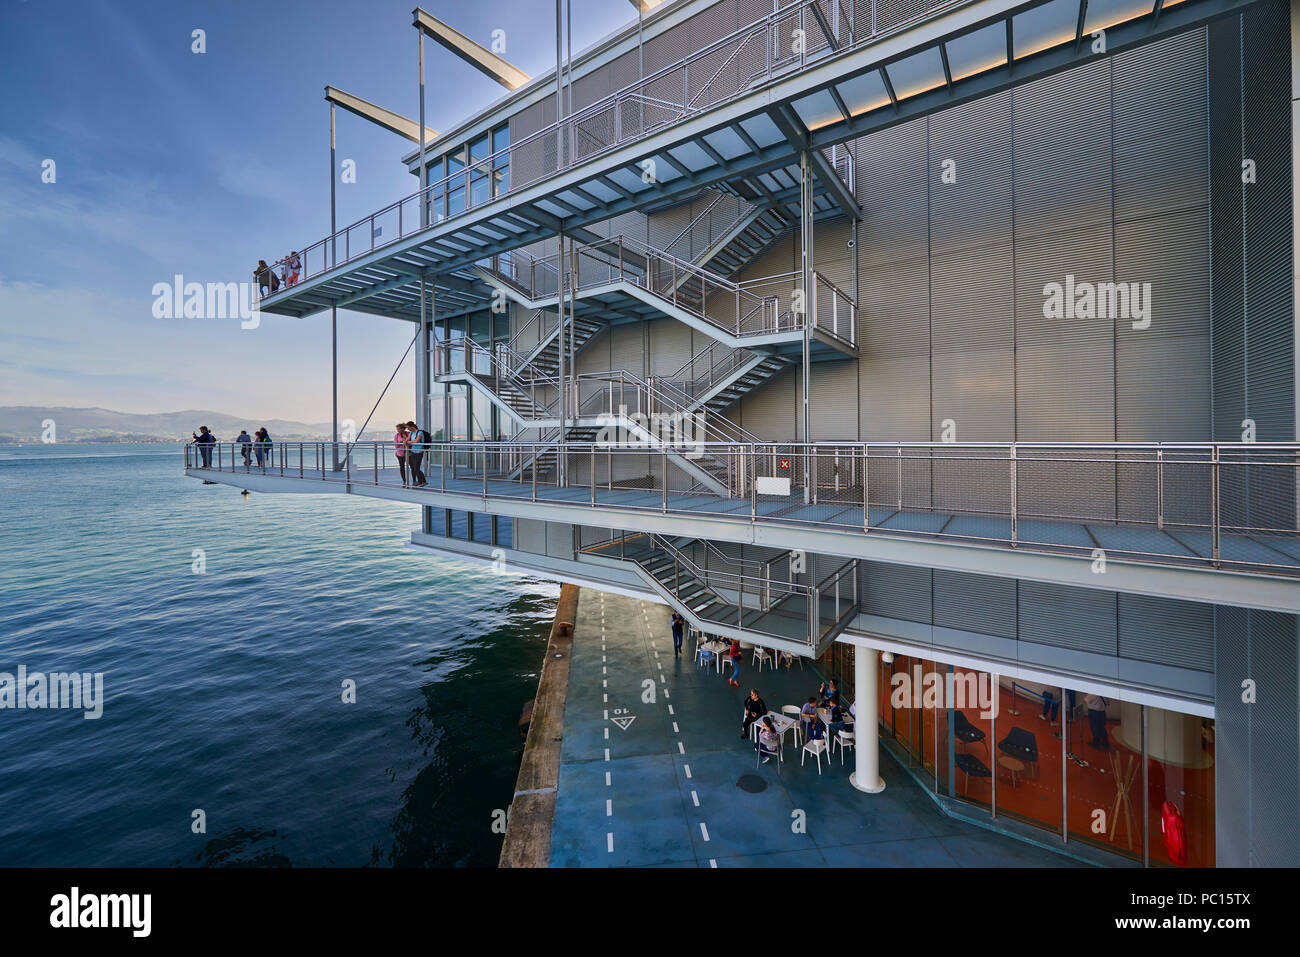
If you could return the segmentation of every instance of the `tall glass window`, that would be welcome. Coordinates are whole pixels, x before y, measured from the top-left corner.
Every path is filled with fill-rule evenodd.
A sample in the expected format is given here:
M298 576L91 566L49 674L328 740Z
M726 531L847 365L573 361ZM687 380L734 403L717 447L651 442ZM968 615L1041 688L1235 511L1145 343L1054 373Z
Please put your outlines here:
M447 175L454 178L448 179L447 190L448 215L453 216L466 210L466 185L464 173L466 167L465 150L462 148L454 153L447 156Z

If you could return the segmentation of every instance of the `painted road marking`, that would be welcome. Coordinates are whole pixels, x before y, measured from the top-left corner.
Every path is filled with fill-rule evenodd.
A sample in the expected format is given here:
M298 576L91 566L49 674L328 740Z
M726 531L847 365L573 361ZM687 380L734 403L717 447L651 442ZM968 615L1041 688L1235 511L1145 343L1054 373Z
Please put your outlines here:
M693 802L696 807L700 806L700 802L696 791L692 789L691 794Z
M610 761L610 748L604 748L605 761Z
M668 711L670 715L674 715L676 713L671 705L668 706Z
M685 751L684 744L679 740L678 743L679 753L684 755L686 753Z
M607 771L605 774L605 783L607 787L611 785L611 772Z
M607 727L605 728L604 729L604 739L607 740L609 739L609 728Z
M673 729L674 733L679 733L678 723L674 721L673 724Z
M710 867L716 869L718 865L717 864L716 859L710 859Z
M607 832L607 851L612 853L614 849L614 838L612 832Z
M702 835L705 842L709 842L710 839L705 822L701 821L699 824Z
M607 816L612 816L612 799L606 799L606 810Z
M689 764L683 764L685 775L689 780L692 776Z

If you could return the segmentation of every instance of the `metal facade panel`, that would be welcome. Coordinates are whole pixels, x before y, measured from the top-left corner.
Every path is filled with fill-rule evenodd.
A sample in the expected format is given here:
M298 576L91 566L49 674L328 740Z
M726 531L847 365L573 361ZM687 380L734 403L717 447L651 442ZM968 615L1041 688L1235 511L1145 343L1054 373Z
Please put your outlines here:
M931 383L933 398L931 434L923 438L942 439L947 425L955 427L955 441L1007 440L1015 436L1014 344L1011 250L1003 244L970 247L932 256L930 292L933 373Z
M772 441L791 441L798 437L801 393L798 384L799 370L791 365L775 375L763 386L748 394L735 405L739 408L738 421L745 430Z
M648 359L649 372L654 375L668 376L680 369L691 357L692 336L690 327L673 318L652 319L649 323L649 343L650 353Z
M1203 441L1211 437L1209 216L1206 207L1196 207L1115 225L1116 277L1120 283L1151 283L1150 326L1136 329L1132 320L1116 323L1116 441Z
M1110 222L1110 60L1099 60L1014 89L1011 108L1014 125L1016 230L1017 242L1042 233L1089 225Z
M1005 92L939 113L930 118L929 131L930 226L931 248L935 255L946 255L971 246L1010 246L1013 221L1011 92Z
M640 322L615 325L611 328L608 336L610 344L610 368L614 370L624 370L643 378L648 374L645 332L645 324Z
M1155 597L1121 594L1119 598L1118 621L1118 645L1120 657L1130 659L1171 665L1208 672L1214 670L1214 622L1213 605Z
M999 578L940 570L934 571L934 626L1015 639L1017 630L1017 582L1013 579Z
M810 404L812 439L816 441L841 440L856 440L858 436L858 373L855 360L844 359L812 363L810 367L811 379Z
M932 619L932 594L933 574L931 569L867 561L860 563L861 577L859 588L863 609L866 614L924 623L930 623Z
M1107 222L1021 236L1017 228L1016 261L1016 418L1014 438L1026 441L1066 440L1104 442L1114 440L1114 321L1108 318L1060 318L1044 315L1047 284L1067 285L1071 275L1077 284L1112 281L1111 225Z
M1112 656L1117 653L1116 595L1103 591L1021 580L1018 592L1019 606L1020 640L1040 644Z

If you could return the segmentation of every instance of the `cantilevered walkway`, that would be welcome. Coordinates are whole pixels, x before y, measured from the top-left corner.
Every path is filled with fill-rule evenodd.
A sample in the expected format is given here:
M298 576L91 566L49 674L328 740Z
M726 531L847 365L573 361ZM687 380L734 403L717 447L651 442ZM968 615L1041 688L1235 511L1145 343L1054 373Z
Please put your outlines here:
M1082 446L895 444L829 446L788 444L734 458L728 493L704 492L671 465L665 449L565 447L563 479L506 479L512 460L537 453L513 443L453 443L428 466L429 486L404 489L383 443L353 448L343 471L332 471L329 443L285 443L276 448L272 467L246 469L235 447L223 443L212 452L212 469L202 469L194 446L187 449L187 475L255 491L345 492L446 508L674 537L756 545L833 556L906 564L1289 612L1300 612L1300 538L1294 512L1298 446ZM798 479L804 469L818 478L806 489ZM1248 488L1256 503L1252 511L1241 504ZM727 451L713 448L710 455L727 459Z

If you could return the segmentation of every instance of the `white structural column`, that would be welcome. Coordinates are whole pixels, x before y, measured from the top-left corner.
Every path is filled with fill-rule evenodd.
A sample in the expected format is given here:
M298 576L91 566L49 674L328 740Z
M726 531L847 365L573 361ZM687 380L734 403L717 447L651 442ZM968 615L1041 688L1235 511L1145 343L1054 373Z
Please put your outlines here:
M850 783L858 790L873 794L882 792L885 788L885 783L879 774L879 734L878 730L879 700L879 654L876 649L859 645L854 647L855 657L855 701L856 707L854 752L856 764L855 772L850 776Z

